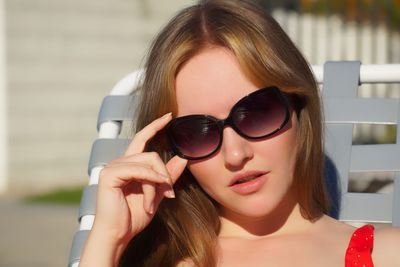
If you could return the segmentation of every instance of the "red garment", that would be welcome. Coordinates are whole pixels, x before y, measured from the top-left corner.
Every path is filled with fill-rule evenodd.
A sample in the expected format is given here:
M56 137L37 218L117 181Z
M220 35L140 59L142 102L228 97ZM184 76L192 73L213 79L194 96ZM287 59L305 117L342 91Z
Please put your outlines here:
M373 247L374 233L374 226L369 224L361 227L355 230L352 236L347 249L345 257L345 267L374 267L371 255Z

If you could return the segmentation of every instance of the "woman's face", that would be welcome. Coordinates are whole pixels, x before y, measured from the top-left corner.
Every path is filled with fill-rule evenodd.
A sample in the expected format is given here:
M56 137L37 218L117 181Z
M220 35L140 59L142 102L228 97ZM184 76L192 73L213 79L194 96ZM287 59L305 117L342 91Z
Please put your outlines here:
M221 210L223 214L235 213L252 217L259 217L267 215L283 201L291 197L290 189L292 182L292 176L295 159L297 122L296 115L292 112L291 118L284 129L272 137L256 140L250 140L242 137L229 126L223 129L223 140L221 148L213 155L205 159L188 162L188 168L205 191L221 205ZM178 116L194 114L208 114L220 119L226 119L233 105L240 99L259 88L246 78L233 54L225 48L216 47L203 50L187 62L181 69L176 78L176 89L178 108ZM233 179L239 175L248 176L252 174L262 175L252 181L237 187L231 185Z

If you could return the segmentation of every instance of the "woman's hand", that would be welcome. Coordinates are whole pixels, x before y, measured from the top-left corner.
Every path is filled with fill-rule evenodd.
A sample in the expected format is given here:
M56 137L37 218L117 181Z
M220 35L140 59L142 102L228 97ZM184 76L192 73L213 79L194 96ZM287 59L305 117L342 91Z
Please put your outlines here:
M116 254L120 254L132 237L139 233L150 223L159 204L164 197L173 198L174 192L172 187L185 168L187 160L175 156L169 162L165 164L156 152L143 152L147 142L171 120L171 113L155 120L140 131L134 137L123 157L118 158L112 161L104 167L100 173L97 198L96 218L90 235L101 236L100 240L108 240L113 245L118 246Z

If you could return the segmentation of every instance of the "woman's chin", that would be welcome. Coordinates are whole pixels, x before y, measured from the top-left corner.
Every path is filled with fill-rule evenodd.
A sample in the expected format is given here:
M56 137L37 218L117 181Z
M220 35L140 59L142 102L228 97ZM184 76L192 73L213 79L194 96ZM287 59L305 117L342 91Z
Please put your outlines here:
M247 201L244 203L239 203L237 202L233 204L235 205L224 205L225 207L221 214L223 216L231 216L228 214L231 214L235 216L242 216L256 219L259 218L263 218L267 216L273 212L277 206L277 203L268 202L267 200L262 200L264 201Z

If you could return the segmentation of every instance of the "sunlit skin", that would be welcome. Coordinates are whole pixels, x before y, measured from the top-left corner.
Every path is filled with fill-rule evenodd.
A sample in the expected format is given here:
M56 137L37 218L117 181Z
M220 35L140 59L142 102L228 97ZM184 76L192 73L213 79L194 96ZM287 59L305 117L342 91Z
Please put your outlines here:
M260 220L263 230L252 227L251 231L258 235L266 231L264 222L277 206L286 206L292 210L295 200L291 188L293 168L295 160L297 119L294 111L291 120L282 131L275 135L261 140L249 140L242 137L230 127L226 127L223 132L223 142L221 148L217 153L206 159L195 161L189 161L188 167L205 191L221 205L221 214L226 218L231 220L250 221ZM215 48L205 50L187 62L178 74L176 80L176 87L178 107L178 116L193 114L208 114L220 119L226 118L233 105L244 96L258 89L242 72L238 63L232 53L222 48ZM240 195L232 191L228 185L234 175L244 170L259 170L268 172L266 182L260 190L250 195Z
M238 257L246 251L252 255L250 262L255 264L266 257L267 248L271 249L271 253L283 253L280 246L294 246L291 238L287 239L280 237L297 235L297 241L310 240L315 236L317 247L323 245L324 235L319 236L318 231L329 224L334 224L331 218L323 216L318 222L321 228L311 226L315 224L303 218L300 214L299 207L292 186L296 147L296 133L298 124L296 113L292 112L290 121L282 131L271 137L256 141L243 138L230 127L226 127L223 132L223 142L220 150L206 159L188 162L188 168L205 191L220 204L221 224L222 228L219 236L222 253L222 266L234 266L235 261L240 267L244 263ZM224 48L215 47L205 49L189 60L181 69L176 78L176 89L178 108L178 116L194 114L208 114L220 119L226 118L233 105L241 98L259 88L245 76L233 54ZM232 191L228 185L234 175L245 170L260 170L269 172L265 183L258 192L247 195L240 195ZM339 223L346 232L338 238L337 260L342 262L349 236L353 230L352 227ZM304 262L309 261L316 249L315 245L301 248ZM272 243L267 241L275 237L279 238ZM319 259L318 264L329 264ZM265 248L258 253L260 246ZM268 86L273 84L264 84Z

